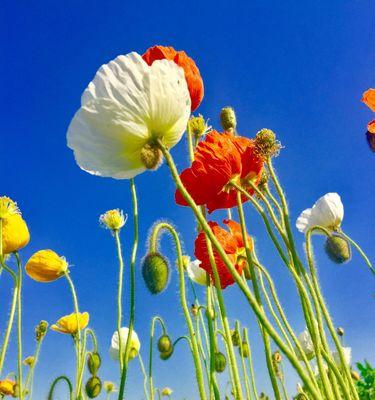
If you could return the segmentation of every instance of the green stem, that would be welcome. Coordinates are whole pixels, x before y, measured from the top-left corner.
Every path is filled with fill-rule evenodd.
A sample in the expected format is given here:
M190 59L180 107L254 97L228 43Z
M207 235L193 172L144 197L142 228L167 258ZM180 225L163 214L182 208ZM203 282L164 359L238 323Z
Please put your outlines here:
M369 267L373 274L375 274L375 270L371 262L366 255L359 245L352 239L347 235L341 231L340 234L352 244L356 249L364 260L368 267Z
M73 400L73 387L68 377L67 377L63 375L58 377L53 381L53 382L50 388L48 396L48 400L53 400L53 396L54 390L56 386L59 381L64 381L67 383L69 390L69 400Z
M246 395L249 400L251 398L250 391L250 387L245 362L245 358L243 354L243 340L242 336L240 332L240 326L239 321L236 321L235 325L235 329L236 329L239 335L239 341L240 339L239 345L241 362L242 368L243 376L245 383L245 384Z
M258 393L256 387L255 376L252 359L252 353L250 343L248 336L248 332L246 328L244 328L244 341L247 345L249 350L248 362L249 366L250 377L251 377L252 388L255 400L258 400Z
M130 310L128 331L128 335L125 347L124 366L122 370L120 386L118 400L122 400L124 395L127 373L130 350L131 350L131 341L132 333L134 328L135 314L135 265L137 253L139 237L138 203L135 183L133 178L130 181L130 187L132 196L133 212L134 236L133 246L132 248L130 264Z
M139 361L141 370L144 378L143 382L144 392L146 399L147 400L149 400L150 399L147 388L147 375L143 361L140 353L139 352L138 357Z
M19 396L20 400L23 400L24 396L23 388L22 363L23 359L22 354L22 284L23 278L21 261L18 253L14 253L17 261L18 273L18 280L17 303L18 307L17 318L17 340L18 356L17 360L18 368L18 374Z
M211 230L201 211L185 188L180 178L172 157L163 144L159 140L158 144L167 162L176 185L191 208L199 221L203 229L210 239L218 253L240 288L257 317L275 342L280 349L290 361L291 363L298 373L306 386L310 391L313 398L317 400L322 400L319 394L311 383L308 377L295 356L284 343L275 330L264 313L259 307L254 297L234 267L217 239Z
M33 384L33 380L35 368L39 358L41 346L43 341L44 336L39 340L38 339L37 343L34 355L34 361L32 365L30 367L28 373L26 377L24 389L25 395L28 390L29 395L28 399L31 400L32 398L31 389Z

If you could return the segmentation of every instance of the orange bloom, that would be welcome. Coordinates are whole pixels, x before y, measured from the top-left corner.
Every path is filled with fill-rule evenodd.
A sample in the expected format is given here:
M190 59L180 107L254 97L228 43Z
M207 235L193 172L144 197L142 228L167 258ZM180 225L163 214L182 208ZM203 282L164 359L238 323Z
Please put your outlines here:
M237 191L229 185L231 180L233 180L247 190L249 194L253 194L253 191L247 182L250 180L256 184L259 182L263 166L261 158L254 152L254 142L247 138L235 136L231 133L227 132L220 134L216 131L212 131L206 136L205 141L199 142L194 156L195 160L191 166L183 171L180 176L185 187L198 205L206 205L209 213L217 209L230 208L237 204ZM178 189L175 196L177 204L182 205L187 205L187 203ZM242 201L244 202L248 199L242 196Z
M373 120L369 122L367 128L368 132L372 134L375 134L375 120Z
M225 252L239 274L241 274L246 262L245 258L246 256L240 225L236 222L232 220L224 220L223 222L228 226L229 232L221 227L215 222L209 222L209 225L212 231L222 246ZM209 258L205 232L200 232L195 241L195 255L198 260L201 261L200 267L210 274L210 276L213 282L214 280L212 268ZM230 272L225 265L218 253L213 246L213 251L222 289L226 288L227 286L232 285L235 281ZM249 236L248 240L251 245L251 240Z
M194 61L183 51L176 51L173 47L155 46L150 48L144 53L142 57L147 64L150 65L156 60L165 59L174 61L179 66L183 68L187 84L191 99L191 111L196 110L202 101L204 94L204 85L199 70Z
M371 110L375 112L375 89L371 88L369 89L363 93L362 102L366 104Z
M366 135L368 144L371 150L371 151L375 152L375 120L373 120L369 122L367 129Z

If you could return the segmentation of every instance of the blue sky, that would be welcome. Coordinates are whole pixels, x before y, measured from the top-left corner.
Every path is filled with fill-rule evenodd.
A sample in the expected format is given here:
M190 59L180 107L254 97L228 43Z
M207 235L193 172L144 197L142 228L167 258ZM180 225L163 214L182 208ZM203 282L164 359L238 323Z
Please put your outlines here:
M115 328L117 267L113 238L97 224L99 215L107 209L119 207L131 213L129 182L93 177L78 168L66 143L66 129L79 104L80 95L99 67L118 55L134 51L141 53L154 44L170 45L184 50L196 60L205 83L206 95L199 111L219 129L218 117L221 107L231 105L236 109L240 134L251 137L264 126L274 130L285 147L275 163L288 195L292 218L326 192L335 191L341 195L345 206L344 230L361 244L371 259L375 259L374 236L375 156L367 147L364 136L366 124L375 115L360 102L362 91L375 86L374 19L374 1L317 1L313 2L271 1L212 2L128 1L89 2L68 0L63 2L3 1L0 15L2 88L1 92L2 126L0 153L2 169L1 194L17 199L30 228L32 241L22 253L23 260L40 248L51 248L64 255L73 266L70 271L78 289L80 308L91 313L91 325L97 332L103 357L102 379L117 379L117 368L107 355L111 335ZM347 344L352 346L354 359L375 361L374 279L356 253L349 265L337 266L328 261L322 249L323 241L317 237L314 241L322 286L336 324L345 327ZM174 204L173 197L174 188L165 165L156 172L144 174L137 179L140 207L140 258L144 253L148 229L158 218L168 219L176 225L182 235L186 252L192 254L195 235L191 212ZM67 284L62 280L49 284L38 284L26 277L24 289L24 318L25 356L33 351L33 329L40 319L52 322L73 310ZM175 338L185 332L177 295L177 276L174 270L168 291L157 297L147 294L137 262L137 312L136 329L143 343L142 356L147 359L148 330L151 317L157 313L165 319L170 332ZM303 330L304 326L290 280L265 234L259 217L247 206L249 231L256 237L259 253L276 281L285 307L296 331ZM74 351L69 337L50 332L46 338L36 375L34 400L44 399L49 383L63 372L73 376ZM181 344L168 364L155 360L155 384L160 387L167 385L175 390L176 398L198 398L193 382L192 365L186 348ZM270 392L254 319L235 288L225 291L232 320L239 317L251 332L259 390ZM129 398L142 398L142 385L138 363L134 362L128 385ZM10 305L11 280L2 275L0 283L0 305L3 310ZM187 165L187 145L183 139L173 152L180 169ZM133 227L130 222L123 231L124 254L128 261ZM5 371L15 370L15 340L12 340ZM164 239L163 248L174 264L169 242ZM0 314L0 325L3 330L7 313ZM218 221L222 216L219 211L211 216ZM302 255L302 237L298 236L298 245Z

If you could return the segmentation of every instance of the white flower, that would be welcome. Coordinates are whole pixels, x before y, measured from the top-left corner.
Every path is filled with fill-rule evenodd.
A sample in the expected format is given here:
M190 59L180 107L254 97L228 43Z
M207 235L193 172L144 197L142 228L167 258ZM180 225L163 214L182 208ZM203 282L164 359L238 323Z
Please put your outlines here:
M314 352L314 348L312 340L310 334L306 328L298 337L298 340L300 344L303 351L308 359L312 359L313 358L315 354ZM297 351L296 349L297 353L298 355L298 349Z
M133 329L132 333L130 347L129 359L133 359L137 356L140 349L140 342L137 334ZM119 338L118 331L115 331L112 337L110 349L110 356L115 360L119 360ZM122 358L125 354L125 349L128 336L129 329L126 327L122 327L120 330L122 350Z
M351 347L342 347L343 352L345 361L347 365L350 365L352 356L351 351L352 353L352 351ZM332 355L334 360L337 365L341 365L342 364L340 358L338 351L337 350L332 353Z
M312 208L304 210L298 218L296 224L297 229L301 232L306 232L311 227L318 225L331 229L336 229L340 226L344 216L344 208L340 196L336 193L328 193L323 196L316 202Z
M158 138L166 147L171 148L179 142L186 128L190 113L191 102L183 70L172 61L166 60L156 60L150 67L138 53L133 53L120 56L100 68L84 92L81 99L81 107L75 115L70 124L67 135L68 146L74 151L75 159L80 167L91 174L119 179L129 179L143 172L146 168L153 169L159 165L162 158L160 151L153 145Z
M205 270L199 266L202 262L198 260L193 260L195 261L190 261L187 265L187 272L190 279L196 283L200 285L206 285L207 279L206 277L207 275Z

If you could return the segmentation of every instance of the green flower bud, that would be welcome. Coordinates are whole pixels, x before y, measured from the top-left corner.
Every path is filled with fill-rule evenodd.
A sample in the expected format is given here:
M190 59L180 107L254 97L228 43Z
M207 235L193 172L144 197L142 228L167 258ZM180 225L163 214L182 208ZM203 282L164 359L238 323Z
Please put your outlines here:
M247 342L243 341L242 344L242 350L240 346L239 349L239 353L242 357L246 358L249 357L250 353L250 349Z
M264 128L257 133L255 137L255 148L258 155L265 159L275 156L280 152L281 144L277 141L275 133L272 130Z
M216 354L215 352L214 359L215 371L219 373L221 373L225 370L226 366L226 359L223 353L219 352L217 352Z
M172 355L174 350L173 345L172 345L169 351L165 352L160 352L159 355L162 360L168 360Z
M235 113L232 107L224 107L221 111L220 116L221 124L224 130L227 131L235 130L237 125L237 122Z
M143 278L147 287L152 294L158 294L165 290L168 284L169 280L169 266L167 260L159 253L156 252L147 254L143 261L142 268L142 272Z
M325 245L325 249L328 256L332 261L338 264L344 263L350 260L351 256L351 250L349 242L341 236L337 235L332 235L327 238L327 240Z
M87 396L91 399L95 398L100 394L102 387L102 385L100 379L96 376L92 376L87 382L85 388Z
M159 339L157 344L159 352L163 353L168 352L170 351L173 346L172 342L170 338L167 334L163 334Z
M343 328L342 327L338 327L337 329L337 333L340 337L344 336L345 332Z
M232 341L233 346L238 347L240 344L240 337L239 332L235 329L231 331L231 335Z
M96 375L101 365L101 358L99 354L100 353L94 352L88 354L87 361L87 366L89 371L92 375Z

